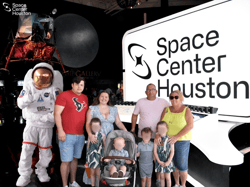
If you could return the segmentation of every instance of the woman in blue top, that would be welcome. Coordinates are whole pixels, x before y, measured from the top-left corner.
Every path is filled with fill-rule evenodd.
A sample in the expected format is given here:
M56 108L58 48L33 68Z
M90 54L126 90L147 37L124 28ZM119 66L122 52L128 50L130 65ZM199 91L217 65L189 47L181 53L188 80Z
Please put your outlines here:
M87 113L86 130L88 134L89 139L92 143L96 143L98 141L97 140L96 136L91 133L90 124L91 119L95 117L100 119L102 124L102 127L101 132L105 134L107 136L109 132L113 131L114 129L113 123L115 122L119 129L127 131L127 130L124 125L121 121L116 107L112 105L107 91L103 91L101 92L100 92L97 98L96 102L94 102L92 106L90 106Z

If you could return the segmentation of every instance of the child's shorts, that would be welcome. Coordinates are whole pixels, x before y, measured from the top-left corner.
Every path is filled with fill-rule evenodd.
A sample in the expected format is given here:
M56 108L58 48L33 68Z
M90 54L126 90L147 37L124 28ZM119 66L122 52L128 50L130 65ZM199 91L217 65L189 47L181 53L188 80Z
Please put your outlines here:
M153 167L153 163L145 164L143 164L139 163L139 167L140 177L143 178L147 178L145 177L150 178L152 177Z
M109 164L107 168L108 171L110 171L110 167L113 165L116 167L117 171L119 171L121 166L123 166L122 164ZM124 167L125 166L127 165L124 165Z
M60 141L59 142L60 153L61 157L61 161L64 162L70 162L74 159L72 158L77 158L77 159L81 158L81 156L85 141L85 136L83 135L76 135L66 134L66 139L64 142Z

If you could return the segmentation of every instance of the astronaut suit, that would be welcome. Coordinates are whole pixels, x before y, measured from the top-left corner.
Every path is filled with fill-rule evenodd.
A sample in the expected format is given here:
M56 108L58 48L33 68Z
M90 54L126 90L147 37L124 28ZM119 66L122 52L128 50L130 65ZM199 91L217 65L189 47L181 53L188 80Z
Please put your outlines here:
M21 156L20 158L18 171L20 175L17 181L16 186L26 186L30 181L30 177L33 171L31 167L32 163L32 156L35 149L37 145L39 149L39 160L36 165L37 170L36 168L35 172L41 182L48 182L50 178L47 173L46 167L47 168L52 158L52 141L53 127L55 123L53 114L54 108L54 104L57 96L63 89L63 80L62 76L59 71L53 70L52 66L46 63L38 63L34 68L29 70L25 75L23 89L20 94L17 100L18 107L22 110L23 116L26 121L26 126L23 133L23 142Z

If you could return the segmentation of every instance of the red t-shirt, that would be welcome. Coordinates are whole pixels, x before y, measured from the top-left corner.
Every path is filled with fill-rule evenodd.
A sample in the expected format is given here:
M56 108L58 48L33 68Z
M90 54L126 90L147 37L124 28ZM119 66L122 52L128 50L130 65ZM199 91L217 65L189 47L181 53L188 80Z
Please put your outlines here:
M80 135L84 134L84 127L86 114L88 107L88 100L87 96L83 94L79 95L75 94L72 90L67 90L69 91L65 91L60 94L59 95L56 100L55 105L59 105L64 107L64 109L61 115L63 129L66 134L71 134Z

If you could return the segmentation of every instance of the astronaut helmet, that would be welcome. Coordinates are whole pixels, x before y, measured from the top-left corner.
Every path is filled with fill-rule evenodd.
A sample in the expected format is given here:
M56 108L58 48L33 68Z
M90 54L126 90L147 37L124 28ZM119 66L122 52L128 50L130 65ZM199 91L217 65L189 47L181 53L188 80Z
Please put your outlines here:
M53 74L51 70L49 68L45 67L38 67L33 71L32 76L33 81L36 88L41 89L49 87L52 83L53 79Z

